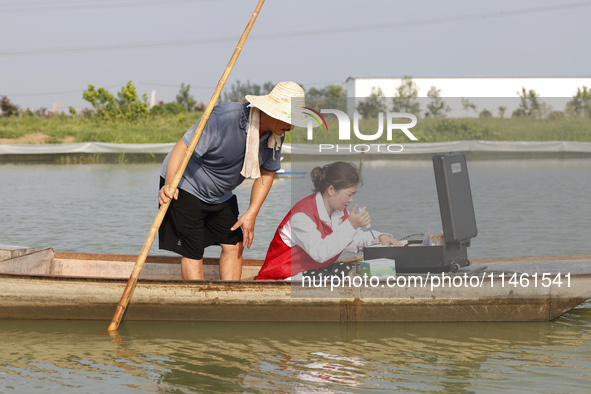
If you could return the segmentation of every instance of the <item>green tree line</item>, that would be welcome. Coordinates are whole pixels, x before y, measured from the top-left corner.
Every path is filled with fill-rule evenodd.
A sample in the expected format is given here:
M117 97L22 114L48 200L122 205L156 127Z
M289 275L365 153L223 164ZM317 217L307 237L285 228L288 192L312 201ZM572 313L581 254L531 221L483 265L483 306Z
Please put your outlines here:
M591 141L591 89L584 86L578 89L563 111L555 111L542 100L537 92L523 88L519 93L519 106L510 114L506 113L507 107L501 107L492 110L498 112L498 117L487 109L480 110L468 99L462 98L461 104L467 114L472 113L472 117L458 118L448 118L449 107L441 96L441 91L433 86L427 94L428 99L419 101L417 86L410 76L405 76L396 91L395 98L385 98L381 90L374 88L371 96L357 103L356 109L363 116L358 127L367 135L377 130L376 115L387 110L414 113L421 119L412 131L420 142L448 141L466 139L513 140L562 140ZM150 108L146 95L139 95L134 84L130 81L118 92L112 93L103 88L90 85L81 94L90 107L79 112L70 107L69 114L54 114L43 108L36 110L22 109L5 96L0 96L0 138L17 138L27 134L39 132L50 136L49 142L80 141L94 141L128 143L171 142L178 140L191 125L199 120L205 105L196 100L190 92L191 85L182 83L174 101L168 103L160 102ZM331 108L346 111L348 98L341 85L329 85L321 88L313 87L306 89L306 106L313 108ZM246 94L267 94L275 84L270 81L260 84L238 81L226 87L219 102L243 101ZM333 133L338 129L335 116L326 116L330 132L322 134L315 133L314 143L329 143L337 138ZM308 143L305 131L297 129L287 135L286 142ZM399 133L392 142L410 142L403 134Z
M434 86L431 87L427 94L429 101L426 105L426 110L422 111L418 96L419 89L410 76L404 76L400 85L396 88L395 97L391 98L391 105L380 88L373 87L369 97L357 103L356 109L363 118L376 118L379 113L388 111L411 113L419 117L440 119L445 118L451 109L441 97L441 90ZM578 88L576 93L563 111L555 111L546 103L540 99L540 95L534 90L523 87L521 91L516 92L520 100L519 107L512 112L511 117L525 117L535 119L555 119L565 117L591 118L591 89L583 86ZM461 102L464 110L468 113L475 111L481 119L493 117L492 112L487 109L478 112L477 106L468 99L462 97ZM505 117L506 107L502 106L497 108L500 119Z

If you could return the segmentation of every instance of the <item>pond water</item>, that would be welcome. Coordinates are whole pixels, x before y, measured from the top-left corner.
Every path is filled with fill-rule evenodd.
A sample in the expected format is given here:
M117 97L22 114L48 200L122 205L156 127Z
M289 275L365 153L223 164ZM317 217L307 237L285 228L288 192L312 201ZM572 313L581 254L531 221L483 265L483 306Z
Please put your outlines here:
M158 164L82 165L26 165L4 164L0 166L0 215L1 243L67 251L138 254L141 249L157 211ZM507 160L473 161L468 163L478 234L473 240L468 254L472 257L536 256L545 255L584 254L591 252L591 232L588 225L591 209L588 198L591 193L591 159L549 160ZM372 216L372 228L391 233L398 238L427 231L428 222L440 220L432 165L429 160L407 161L366 161L362 172L363 182L353 203L365 205ZM298 178L277 178L257 219L254 247L244 252L246 258L263 258L277 226L295 202L311 192L312 184L308 175ZM247 180L237 190L241 213L247 210L252 181ZM310 171L319 162L297 163L297 170ZM213 247L206 250L207 255L217 257L220 250ZM166 254L154 245L151 254Z

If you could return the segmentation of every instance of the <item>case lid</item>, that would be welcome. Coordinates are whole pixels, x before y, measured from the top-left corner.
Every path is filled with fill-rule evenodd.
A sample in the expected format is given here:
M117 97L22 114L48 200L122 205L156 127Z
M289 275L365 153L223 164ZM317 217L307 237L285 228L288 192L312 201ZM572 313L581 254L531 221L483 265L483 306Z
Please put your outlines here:
M472 197L465 154L461 152L433 156L433 163L442 224L446 244L453 243L462 243L468 241L472 238L477 236L477 230Z

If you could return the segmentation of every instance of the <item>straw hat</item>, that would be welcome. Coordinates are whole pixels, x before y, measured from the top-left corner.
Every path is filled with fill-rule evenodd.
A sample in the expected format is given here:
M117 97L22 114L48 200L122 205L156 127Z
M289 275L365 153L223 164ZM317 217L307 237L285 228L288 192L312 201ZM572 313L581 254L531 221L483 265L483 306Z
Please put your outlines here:
M250 102L251 106L259 109L272 117L293 125L301 127L306 127L308 122L307 117L303 112L305 105L305 94L303 89L295 82L281 82L275 86L271 92L267 95L258 96L250 95L244 97Z

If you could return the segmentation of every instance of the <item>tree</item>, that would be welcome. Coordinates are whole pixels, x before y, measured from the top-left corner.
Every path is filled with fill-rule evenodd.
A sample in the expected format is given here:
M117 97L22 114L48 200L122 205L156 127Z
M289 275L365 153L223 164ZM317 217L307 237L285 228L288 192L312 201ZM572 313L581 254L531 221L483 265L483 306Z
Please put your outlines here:
M184 83L182 83L179 92L176 97L176 102L180 104L189 112L193 110L196 104L196 101L193 96L189 94L190 87L191 85L189 84L185 87Z
M384 101L384 95L381 89L379 88L372 87L372 92L370 96L366 99L360 102L359 103L356 108L360 115L364 118L376 118L380 112L385 112L387 109L386 105Z
M577 92L573 99L567 103L566 111L570 116L577 117L582 117L591 118L591 89L588 89L585 85L581 88L577 88Z
M432 99L431 102L426 105L427 109L425 113L425 117L440 118L444 118L451 109L440 97L441 91L434 86L432 86L427 94L428 97Z
M118 100L107 90L100 87L97 90L93 85L89 85L87 90L83 92L83 98L90 103L95 111L96 118L100 120L114 121L121 120L131 122L136 122L148 113L147 97L145 93L140 100L137 96L137 91L131 80L127 84L118 94Z
M526 91L525 87L522 87L522 91L517 93L520 98L520 103L518 108L513 112L512 117L527 117L531 118L538 119L544 118L549 111L549 107L543 102L539 98L539 94L532 89Z
M504 118L505 113L507 108L506 106L499 106L498 108L499 116L500 118Z
M90 103L94 110L96 117L103 120L114 121L118 112L118 108L119 106L115 100L114 96L107 90L101 87L96 90L93 84L89 84L88 89L83 92L83 98Z
M262 86L257 84L252 84L248 79L246 83L242 83L238 80L226 91L224 91L223 98L223 102L246 102L245 95L261 95L268 94L272 90L275 85L269 81L263 84Z
M137 121L141 117L147 115L148 109L147 95L144 93L141 98L138 98L136 88L130 79L125 87L123 87L121 92L118 93L120 108L124 120L133 122Z
M476 104L473 103L467 99L463 97L461 99L461 104L464 110L468 112L471 111L478 112Z
M346 99L344 89L339 85L332 84L322 88L310 88L306 93L306 106L313 108L317 108L321 107L346 111Z
M485 109L483 109L479 114L479 118L492 118L492 114L489 110Z
M9 98L5 95L1 97L0 102L0 108L1 112L0 116L5 117L18 116L19 106L11 102Z
M405 112L414 114L419 116L420 110L420 103L418 103L416 99L418 96L418 89L416 85L410 76L403 76L401 85L397 89L396 95L393 99L393 112Z
M43 107L40 107L34 111L34 114L35 116L43 118L48 117L48 112L47 108Z

